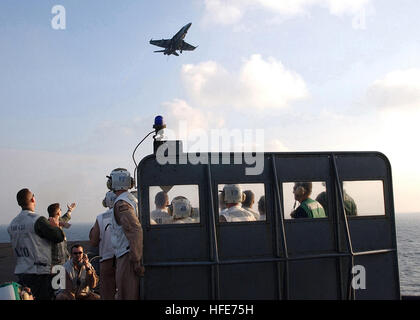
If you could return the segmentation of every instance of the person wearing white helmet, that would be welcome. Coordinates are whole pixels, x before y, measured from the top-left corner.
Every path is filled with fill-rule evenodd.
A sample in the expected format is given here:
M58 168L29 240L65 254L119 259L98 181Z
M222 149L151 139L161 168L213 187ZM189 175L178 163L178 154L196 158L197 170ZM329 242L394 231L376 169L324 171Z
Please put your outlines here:
M117 197L115 193L111 191L108 191L105 196L101 204L109 210L106 211L98 215L94 225L90 231L89 237L91 246L95 247L99 247L100 263L100 295L102 300L114 300L115 298L116 291L114 251L111 240L111 227L114 202Z
M224 201L226 204L226 209L220 212L219 217L219 222L231 222L252 221L256 221L255 217L249 212L241 207L241 203L245 200L245 196L241 189L239 185L235 184L226 184L223 189L222 194Z
M169 224L173 223L173 218L168 212L169 199L167 193L163 191L161 191L156 194L155 199L155 203L156 209L151 212L150 215L151 220L152 220L157 224Z
M117 289L116 300L139 300L139 290L140 278L144 273L144 268L141 262L143 251L143 231L138 216L138 209L137 200L128 190L134 187L134 180L126 169L118 168L113 170L108 178L107 186L115 193L117 197L114 204L111 226L112 228L111 239L116 258L116 283Z
M171 205L169 207L169 213L172 215L174 224L189 223L195 223L196 221L191 217L193 210L189 200L185 197L181 196L177 196L171 201Z

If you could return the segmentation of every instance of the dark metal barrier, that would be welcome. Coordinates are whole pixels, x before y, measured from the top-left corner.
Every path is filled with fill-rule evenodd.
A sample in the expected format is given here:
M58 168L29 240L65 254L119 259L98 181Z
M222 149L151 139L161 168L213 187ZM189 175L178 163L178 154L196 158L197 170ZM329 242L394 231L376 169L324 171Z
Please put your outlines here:
M400 299L400 294L391 174L390 164L383 154L375 152L321 152L317 153L264 153L264 171L258 176L245 176L246 164L234 164L234 158L239 154L229 154L230 164L172 164L160 165L153 154L144 158L139 165L137 173L141 219L144 231L144 261L146 272L142 282L142 299L211 299L215 300L250 299ZM200 223L180 225L150 225L149 187L170 185L197 185L199 190ZM266 221L230 223L218 223L218 185L228 183L264 183L267 215ZM330 207L328 218L285 220L281 183L294 181L326 181ZM345 214L342 183L348 180L378 180L383 181L385 215L349 217ZM352 276L351 271L356 264L366 268L366 289L355 290L351 285ZM209 154L208 159L220 157L227 154Z

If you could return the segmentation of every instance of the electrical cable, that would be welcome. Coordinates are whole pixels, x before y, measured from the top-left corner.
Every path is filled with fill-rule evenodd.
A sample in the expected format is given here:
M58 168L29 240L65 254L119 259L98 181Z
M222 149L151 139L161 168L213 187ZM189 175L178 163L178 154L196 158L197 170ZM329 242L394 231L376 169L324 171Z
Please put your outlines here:
M138 165L137 164L135 158L135 153L137 149L144 140L153 133L155 133L155 130L154 130L150 132L137 144L137 145L134 150L132 154L132 158L135 165L134 174L134 182L136 179L136 173Z

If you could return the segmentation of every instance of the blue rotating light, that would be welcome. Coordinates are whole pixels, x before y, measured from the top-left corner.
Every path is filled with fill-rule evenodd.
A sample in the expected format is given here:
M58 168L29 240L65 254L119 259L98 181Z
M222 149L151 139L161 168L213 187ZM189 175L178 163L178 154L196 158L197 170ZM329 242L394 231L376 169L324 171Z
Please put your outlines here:
M162 116L159 115L155 117L154 123L153 127L156 131L157 132L165 128L166 128L166 124L165 124Z

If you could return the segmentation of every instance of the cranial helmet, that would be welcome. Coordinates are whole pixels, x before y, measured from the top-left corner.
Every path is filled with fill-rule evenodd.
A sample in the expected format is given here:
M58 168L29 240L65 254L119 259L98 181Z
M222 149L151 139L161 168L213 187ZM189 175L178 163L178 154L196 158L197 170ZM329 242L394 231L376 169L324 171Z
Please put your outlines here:
M108 179L107 184L108 189L115 191L124 190L128 190L134 187L134 180L130 175L130 174L126 169L122 168L116 168L118 169L114 169L111 173L110 176L107 176Z
M173 199L170 206L168 208L168 212L176 219L185 218L191 216L192 210L192 208L189 200L186 198L182 196L178 196Z
M108 191L105 196L105 197L102 202L103 206L112 209L114 205L114 201L115 201L117 197L115 193L112 191Z
M245 200L245 195L242 191L241 187L239 185L235 184L226 184L223 189L222 193L223 197L225 203L229 204L236 203L240 203Z

